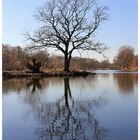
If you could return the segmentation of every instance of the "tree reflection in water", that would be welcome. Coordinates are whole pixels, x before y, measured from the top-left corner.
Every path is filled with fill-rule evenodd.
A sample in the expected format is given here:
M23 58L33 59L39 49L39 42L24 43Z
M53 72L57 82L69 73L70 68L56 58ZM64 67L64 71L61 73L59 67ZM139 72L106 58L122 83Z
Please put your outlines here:
M138 80L138 74L132 73L134 74L130 73L132 74L128 73L124 73L126 74L114 74L114 78L117 83L118 87L121 92L120 93L124 95L127 95L133 93L132 90L133 92L134 87L136 84Z
M107 131L105 128L101 127L98 121L94 116L95 116L93 109L96 105L98 101L98 107L100 103L100 100L102 105L102 100L100 99L95 100L91 101L84 101L74 100L72 97L69 81L69 78L64 78L64 96L60 99L58 100L54 103L46 103L42 104L42 103L37 107L34 110L34 115L37 120L39 120L40 124L40 128L36 129L35 134L37 135L38 139L39 140L67 140L103 140L107 133Z
M27 88L30 88L31 86L32 90L31 89L32 93L36 92L37 89L41 89L41 85L39 81L41 80L38 78L34 78L28 83L27 84Z
M28 104L32 107L37 106L35 105L40 104L41 97L42 97L44 92L41 91L45 88L46 89L47 89L49 85L49 80L51 79L35 78L31 78L33 79L28 78L30 79L26 80L26 84L24 92L21 92L22 96L21 97L24 101L24 102ZM26 113L29 114L29 113L30 112Z

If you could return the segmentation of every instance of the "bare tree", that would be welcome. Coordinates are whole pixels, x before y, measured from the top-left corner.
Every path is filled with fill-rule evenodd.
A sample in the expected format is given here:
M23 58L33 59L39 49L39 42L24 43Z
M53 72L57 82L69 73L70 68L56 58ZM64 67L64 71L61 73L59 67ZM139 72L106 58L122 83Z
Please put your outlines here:
M64 54L64 71L69 71L70 62L71 60L72 54L74 50L82 50L95 51L99 53L102 53L108 47L105 47L103 43L95 41L95 35L96 31L100 26L103 21L107 20L108 16L107 12L108 8L106 7L98 6L95 2L95 0L59 0L51 1L51 0L48 2L42 7L38 9L38 14L34 15L38 21L43 23L43 26L36 30L33 35L26 33L26 35L27 39L31 40L34 45L31 46L30 49L42 49L46 47L49 47L54 48L60 51Z

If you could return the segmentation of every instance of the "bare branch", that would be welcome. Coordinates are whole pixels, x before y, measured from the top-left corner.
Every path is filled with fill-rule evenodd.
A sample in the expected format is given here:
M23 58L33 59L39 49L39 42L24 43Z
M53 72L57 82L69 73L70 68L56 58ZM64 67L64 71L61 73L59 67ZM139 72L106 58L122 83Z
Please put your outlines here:
M66 57L69 55L71 56L73 51L76 50L95 51L102 54L106 49L106 47L103 47L103 44L99 42L95 43L96 42L91 40L93 40L96 33L96 32L102 23L103 22L108 19L108 15L107 12L108 8L106 7L97 6L95 2L95 0L59 0L55 1L50 1L45 5L38 10L38 14L36 15L35 16L37 20L43 23L43 26L36 31L35 31L33 36L31 36L28 32L26 35L27 39L32 40L30 41L35 43L34 48L36 49L41 47L42 45L42 48L47 47L54 47L61 51ZM32 46L31 49L33 48Z

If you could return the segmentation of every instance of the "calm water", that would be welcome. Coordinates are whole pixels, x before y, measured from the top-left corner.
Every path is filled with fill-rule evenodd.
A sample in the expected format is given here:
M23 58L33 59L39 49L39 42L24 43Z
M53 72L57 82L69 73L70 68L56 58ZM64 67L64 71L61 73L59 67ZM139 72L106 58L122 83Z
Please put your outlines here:
M15 79L3 81L3 140L137 140L137 118L138 114L137 109L138 101L137 96L138 98L138 73L110 73L110 74L104 73L99 73L94 76L89 76L85 78L80 77L74 78L56 78L34 79Z

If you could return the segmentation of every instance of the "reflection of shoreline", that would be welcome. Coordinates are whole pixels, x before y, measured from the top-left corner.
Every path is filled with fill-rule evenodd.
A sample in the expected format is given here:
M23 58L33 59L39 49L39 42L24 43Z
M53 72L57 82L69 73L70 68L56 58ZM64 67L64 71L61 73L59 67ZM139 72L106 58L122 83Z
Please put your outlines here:
M32 88L32 92L34 92L38 89L46 88L48 85L48 79L46 78L47 79L37 78L39 79L35 78L37 79L31 78L27 78L29 79L15 79L3 80L2 83L3 89L3 93L5 94L9 91L15 91L20 92L22 90L29 90L29 88Z
M42 105L35 108L34 109L34 114L41 125L39 129L36 129L35 134L37 135L38 139L52 139L52 140L56 138L59 139L66 139L71 140L73 139L78 140L82 140L86 139L91 140L95 139L96 140L101 140L105 137L107 132L105 128L101 127L100 124L94 116L93 110L96 105L98 105L98 106L103 103L99 101L103 101L101 100L85 102L81 102L75 101L72 97L72 95L69 82L69 78L64 78L64 96L59 100L54 103L48 103L40 104Z
M118 86L118 87L120 91L120 93L122 93L124 95L128 95L134 93L132 91L134 90L134 86L138 83L138 74L133 73L135 74L124 73L126 74L113 74L113 77Z
M10 79L8 80L4 80L2 81L2 85L3 93L5 94L9 92L10 91L18 91L18 92L22 90L22 89L26 89L27 82L31 81L27 79Z

